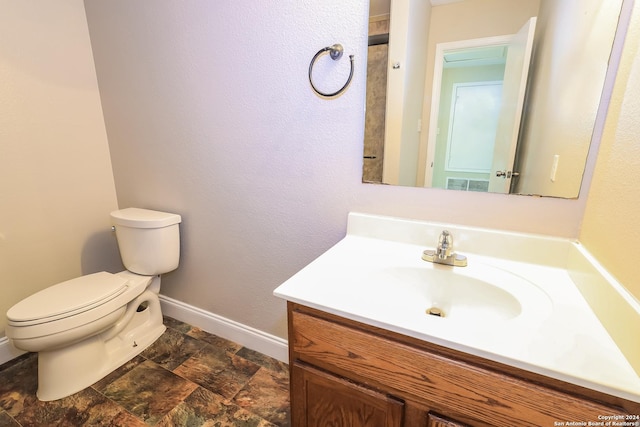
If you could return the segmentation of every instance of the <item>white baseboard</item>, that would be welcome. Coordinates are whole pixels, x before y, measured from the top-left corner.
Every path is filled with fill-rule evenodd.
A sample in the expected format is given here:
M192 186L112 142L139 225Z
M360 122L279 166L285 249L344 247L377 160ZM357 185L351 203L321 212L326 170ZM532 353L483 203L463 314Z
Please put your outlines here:
M286 340L234 321L165 296L160 294L160 300L163 314L201 329L208 332L237 343L283 362L288 362L288 345Z
M286 340L234 321L162 295L159 295L163 314L229 340L237 343L283 362L288 362L288 345ZM25 353L15 348L6 337L0 337L0 365L9 361Z
M15 348L6 337L0 337L0 365L20 356L21 355L26 353Z

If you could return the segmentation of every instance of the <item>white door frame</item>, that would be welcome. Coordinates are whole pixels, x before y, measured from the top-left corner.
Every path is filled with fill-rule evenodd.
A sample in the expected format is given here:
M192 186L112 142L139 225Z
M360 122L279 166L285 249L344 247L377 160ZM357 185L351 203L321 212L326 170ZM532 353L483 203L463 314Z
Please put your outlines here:
M429 132L427 142L427 150L424 185L426 187L431 187L433 178L433 165L435 157L435 153L438 124L439 109L441 94L442 77L445 52L488 46L498 46L507 45L511 42L513 35L498 36L450 42L438 43L436 47L434 69L431 98L431 107L429 121Z

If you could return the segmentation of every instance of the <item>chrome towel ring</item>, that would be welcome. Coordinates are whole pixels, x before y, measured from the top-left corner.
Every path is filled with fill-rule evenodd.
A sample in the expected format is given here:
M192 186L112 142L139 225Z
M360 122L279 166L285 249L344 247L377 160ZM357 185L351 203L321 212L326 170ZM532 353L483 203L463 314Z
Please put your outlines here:
M348 86L352 80L354 69L354 55L349 55L350 61L350 73L345 85L334 93L324 93L317 89L313 83L312 76L313 67L319 56L328 51L332 60L338 60L342 57L344 50L342 44L335 44L324 48L318 51L313 58L309 66L309 81L312 88L316 94L326 98L330 98L341 94Z

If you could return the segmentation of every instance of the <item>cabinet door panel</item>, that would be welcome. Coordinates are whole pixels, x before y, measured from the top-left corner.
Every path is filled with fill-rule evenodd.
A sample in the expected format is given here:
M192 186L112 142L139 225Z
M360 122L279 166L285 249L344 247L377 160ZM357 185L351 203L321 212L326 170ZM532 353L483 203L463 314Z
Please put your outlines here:
M297 363L293 365L292 386L292 425L300 427L401 427L403 406L402 402L386 395L301 364Z

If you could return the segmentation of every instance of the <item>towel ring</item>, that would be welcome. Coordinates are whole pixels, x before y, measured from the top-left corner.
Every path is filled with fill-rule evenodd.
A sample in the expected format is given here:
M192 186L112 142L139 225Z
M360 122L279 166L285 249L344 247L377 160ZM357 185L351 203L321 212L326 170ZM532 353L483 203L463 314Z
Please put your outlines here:
M354 69L354 55L349 55L350 61L350 73L345 85L334 93L326 93L322 92L316 88L312 80L312 73L315 62L320 55L328 51L332 60L339 60L342 56L344 50L342 44L336 44L324 48L318 51L313 58L309 66L309 81L311 86L315 93L323 97L329 98L341 94L345 90L352 80Z

